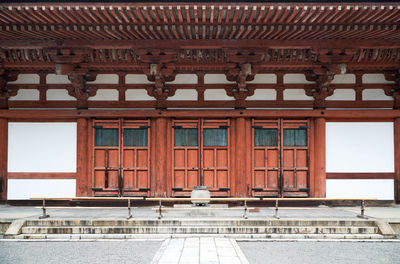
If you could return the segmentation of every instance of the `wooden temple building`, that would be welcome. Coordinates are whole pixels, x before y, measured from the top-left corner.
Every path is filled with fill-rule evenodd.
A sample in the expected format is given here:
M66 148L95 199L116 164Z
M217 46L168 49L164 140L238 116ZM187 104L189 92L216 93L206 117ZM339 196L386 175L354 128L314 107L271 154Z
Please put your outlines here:
M196 185L207 186L214 197L291 197L370 198L400 201L400 4L395 2L344 1L284 2L267 1L219 2L206 1L168 2L131 1L127 2L63 2L11 1L0 4L0 193L2 200L28 199L32 197L114 196L187 197Z

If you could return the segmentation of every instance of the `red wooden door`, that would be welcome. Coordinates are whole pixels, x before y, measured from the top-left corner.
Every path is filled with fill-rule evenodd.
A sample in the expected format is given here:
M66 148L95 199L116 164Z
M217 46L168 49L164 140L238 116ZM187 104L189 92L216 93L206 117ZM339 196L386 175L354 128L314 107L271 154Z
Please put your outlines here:
M253 120L252 133L253 150L252 167L253 165L252 180L252 192L254 196L270 196L293 197L307 197L309 193L309 124L307 120Z
M120 119L118 120L94 120L93 132L93 190L95 196L149 196L150 187L149 132L150 130L149 121L133 121Z
M229 168L229 120L174 120L173 125L173 159L172 186L173 196L188 196L195 186L202 185L207 186L213 196L228 196L230 191Z

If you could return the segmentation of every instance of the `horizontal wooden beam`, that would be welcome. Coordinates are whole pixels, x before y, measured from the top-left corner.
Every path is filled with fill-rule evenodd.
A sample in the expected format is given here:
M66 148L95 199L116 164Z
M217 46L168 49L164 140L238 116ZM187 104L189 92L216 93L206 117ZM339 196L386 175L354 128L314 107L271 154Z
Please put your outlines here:
M327 173L327 179L394 179L394 173Z
M400 117L400 110L268 110L208 110L129 110L119 110L111 109L109 110L0 110L0 117L8 118L12 121L25 120L43 120L66 119L75 119L81 117L92 118L135 118L168 117L191 118L193 117L204 118L210 117L215 118L237 117L272 118L289 117L294 118L317 117L322 117L335 119L339 118L349 120L355 119L359 120L363 119L368 120L372 118L391 119Z
M8 179L75 179L76 177L76 173L8 173Z
M400 40L380 40L376 39L360 40L216 40L202 40L198 39L194 40L110 40L105 39L87 40L78 39L70 40L16 40L0 39L0 48L9 49L25 49L48 48L59 48L63 47L70 48L81 48L112 49L133 48L158 49L161 47L165 49L206 49L229 48L272 48L283 49L320 48L326 49L331 48L400 48Z

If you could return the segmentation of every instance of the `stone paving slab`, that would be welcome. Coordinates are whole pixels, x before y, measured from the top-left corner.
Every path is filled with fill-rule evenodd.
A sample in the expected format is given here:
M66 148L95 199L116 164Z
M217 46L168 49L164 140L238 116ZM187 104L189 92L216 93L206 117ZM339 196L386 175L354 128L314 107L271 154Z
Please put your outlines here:
M204 264L208 263L223 264L248 264L247 259L234 239L224 238L204 237L198 238L171 239L166 239L153 259L152 264Z

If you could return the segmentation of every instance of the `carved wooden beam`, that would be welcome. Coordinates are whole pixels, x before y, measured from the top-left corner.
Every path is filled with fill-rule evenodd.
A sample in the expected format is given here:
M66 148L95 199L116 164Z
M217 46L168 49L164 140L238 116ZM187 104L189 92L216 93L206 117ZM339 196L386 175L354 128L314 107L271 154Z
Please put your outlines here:
M13 96L17 95L18 91L18 89L12 89L6 84L10 81L14 81L18 79L17 78L18 74L14 72L10 72L6 70L1 66L0 67L0 109L8 109L8 99L12 96Z
M82 68L81 71L73 71L68 74L68 77L71 82L71 86L67 88L69 95L75 97L77 100L77 109L88 109L88 101L89 97L95 96L97 91L97 87L87 85L87 81L95 81L95 73L88 73L82 72Z
M394 81L396 85L394 87L392 86L385 86L384 89L386 95L388 96L392 96L394 100L393 105L393 109L400 109L400 66L398 70L385 72L385 79L388 81Z

